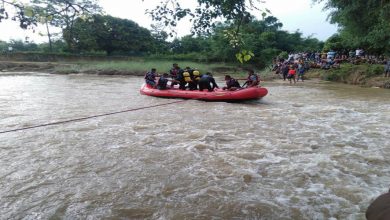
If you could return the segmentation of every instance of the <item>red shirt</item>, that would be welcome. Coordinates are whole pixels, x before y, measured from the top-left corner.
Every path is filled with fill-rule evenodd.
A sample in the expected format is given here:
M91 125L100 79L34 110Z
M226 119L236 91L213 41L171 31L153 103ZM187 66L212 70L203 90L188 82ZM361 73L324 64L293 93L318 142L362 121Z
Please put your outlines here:
M293 75L297 74L296 73L296 70L294 69L290 69L288 73L288 74Z

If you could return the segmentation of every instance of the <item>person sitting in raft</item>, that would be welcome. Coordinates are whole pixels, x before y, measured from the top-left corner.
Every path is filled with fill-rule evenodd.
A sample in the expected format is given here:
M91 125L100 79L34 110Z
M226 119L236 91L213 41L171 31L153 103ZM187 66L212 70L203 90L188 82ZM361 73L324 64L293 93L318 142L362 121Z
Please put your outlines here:
M223 90L235 91L236 90L241 88L241 87L238 81L230 76L231 75L225 75L226 87L223 87Z
M175 63L172 65L172 69L169 71L170 75L171 79L172 77L171 88L180 83L180 82L183 77L182 78L183 70L177 65L179 64Z
M208 89L209 92L213 91L215 88L219 88L215 81L215 80L210 72L206 72L208 73L202 75L199 80L199 91L203 91L203 89Z
M157 85L157 89L162 90L168 89L167 88L167 84L169 80L168 78L168 74L166 73L164 73L159 79Z
M197 77L200 77L200 73L199 71L195 69L191 69L190 67L186 67L183 74L184 77L184 81L189 84L188 85L189 90L197 90L197 80L196 82L195 77L194 73L197 73Z
M256 74L255 74L253 70L249 70L248 72L248 76L247 80L245 84L246 84L246 87L254 87L259 85L260 79L259 81L259 76Z
M198 88L199 81L201 77L201 74L199 70L195 68L192 73L192 90L197 90ZM191 88L190 89L191 91Z
M152 68L151 71L146 73L144 79L145 77L145 83L150 86L154 88L156 88L156 84L155 79L156 81L156 76L158 76L158 74L156 72L156 68Z
M193 70L189 67L186 67L183 71L182 77L183 76L180 80L179 89L184 90L186 89L186 85L188 84L188 87L191 89L189 90L194 90L193 87L194 89L192 78L193 78L192 75Z

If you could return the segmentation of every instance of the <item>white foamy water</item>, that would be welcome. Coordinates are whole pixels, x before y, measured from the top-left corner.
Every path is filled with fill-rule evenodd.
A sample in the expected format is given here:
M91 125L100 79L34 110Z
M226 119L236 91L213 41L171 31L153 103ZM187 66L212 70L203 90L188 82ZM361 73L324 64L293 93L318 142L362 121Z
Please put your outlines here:
M387 191L390 186L390 90L366 89L339 84L307 82L292 86L278 82L264 84L269 90L269 95L259 101L244 103L204 102L191 100L174 104L70 123L4 134L0 134L0 219L163 219L365 219L364 213L369 204L376 196ZM38 74L0 75L0 131L51 122L171 102L176 100L154 98L138 94L143 78L109 76L71 75L67 76Z

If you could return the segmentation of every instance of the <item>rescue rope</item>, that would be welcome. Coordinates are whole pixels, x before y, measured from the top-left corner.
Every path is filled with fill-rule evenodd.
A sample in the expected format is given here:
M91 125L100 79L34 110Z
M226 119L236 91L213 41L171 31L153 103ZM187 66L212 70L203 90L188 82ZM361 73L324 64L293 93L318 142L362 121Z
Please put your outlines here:
M72 122L85 120L93 118L101 117L111 115L117 114L134 111L151 108L178 103L186 101L187 100L179 100L181 101L177 101L166 103L149 106L142 107L131 109L124 110L115 112L106 113L102 114L83 117L72 119L61 121L54 122L25 127L9 130L0 131L0 135L1 134L26 130L43 127L55 125L68 123Z

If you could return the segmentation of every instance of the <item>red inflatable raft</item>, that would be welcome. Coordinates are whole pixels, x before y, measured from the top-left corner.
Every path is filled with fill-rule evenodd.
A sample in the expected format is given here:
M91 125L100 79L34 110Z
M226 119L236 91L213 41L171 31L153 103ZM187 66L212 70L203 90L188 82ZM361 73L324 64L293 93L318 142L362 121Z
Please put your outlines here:
M259 99L267 95L268 91L266 88L258 87L252 87L238 90L234 91L230 91L219 89L215 89L214 91L210 92L206 90L202 91L194 90L195 91L184 90L180 90L177 88L173 88L165 90L161 90L155 89L146 84L145 84L140 88L140 93L145 95L157 97L174 98L195 99L199 100L214 101L239 101L252 100Z

